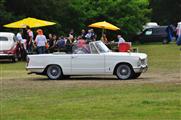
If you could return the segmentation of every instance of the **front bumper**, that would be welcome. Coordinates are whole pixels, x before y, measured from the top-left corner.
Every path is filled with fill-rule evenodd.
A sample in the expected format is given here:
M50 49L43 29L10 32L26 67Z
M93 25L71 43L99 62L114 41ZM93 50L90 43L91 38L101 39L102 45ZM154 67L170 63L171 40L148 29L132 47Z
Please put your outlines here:
M134 68L134 72L136 73L140 73L145 72L148 70L148 66L146 65L147 66L142 66L138 68Z

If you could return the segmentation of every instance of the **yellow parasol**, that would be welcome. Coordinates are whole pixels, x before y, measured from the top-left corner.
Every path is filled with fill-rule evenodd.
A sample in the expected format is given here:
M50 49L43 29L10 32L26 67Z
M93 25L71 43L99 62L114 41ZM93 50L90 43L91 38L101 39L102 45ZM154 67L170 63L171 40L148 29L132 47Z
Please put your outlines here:
M24 19L23 19L16 22L11 23L6 25L4 25L4 27L11 28L26 28L24 27L28 26L31 28L41 27L45 26L54 25L57 23L47 21L34 18L29 17Z
M116 30L120 30L121 29L113 25L112 24L105 21L101 22L97 22L90 25L88 27L100 28L105 29L116 31Z

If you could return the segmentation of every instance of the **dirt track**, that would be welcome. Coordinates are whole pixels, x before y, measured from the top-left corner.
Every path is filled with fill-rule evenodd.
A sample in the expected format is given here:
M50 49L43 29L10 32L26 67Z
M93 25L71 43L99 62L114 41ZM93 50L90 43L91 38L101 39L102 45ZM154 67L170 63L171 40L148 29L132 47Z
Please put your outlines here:
M4 87L4 88L9 87L29 88L33 87L34 88L38 87L42 88L47 87L69 87L80 86L84 87L89 86L95 87L112 86L122 85L129 84L161 84L168 83L179 85L181 85L181 77L180 73L167 73L161 72L153 73L148 71L148 72L142 74L138 79L132 80L116 80L118 79L114 76L75 76L65 80L48 80L47 77L43 77L38 75L27 75L25 71L23 74L11 77L5 76L7 77L2 77L1 85L2 83ZM18 70L17 73L18 74L19 74Z

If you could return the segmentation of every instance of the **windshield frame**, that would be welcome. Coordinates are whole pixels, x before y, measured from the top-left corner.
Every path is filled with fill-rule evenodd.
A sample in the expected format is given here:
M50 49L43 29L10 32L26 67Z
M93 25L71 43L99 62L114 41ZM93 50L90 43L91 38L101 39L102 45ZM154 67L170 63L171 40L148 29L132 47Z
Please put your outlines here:
M96 48L99 53L105 53L110 52L110 49L101 41L96 41L94 44Z

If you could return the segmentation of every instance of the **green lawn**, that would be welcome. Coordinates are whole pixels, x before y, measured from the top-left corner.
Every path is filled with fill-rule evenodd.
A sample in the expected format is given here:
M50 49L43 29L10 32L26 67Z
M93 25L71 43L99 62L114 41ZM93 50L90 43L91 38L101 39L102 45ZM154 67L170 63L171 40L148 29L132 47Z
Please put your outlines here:
M148 54L149 62L149 64L150 68L155 70L159 70L164 71L162 70L168 71L170 70L175 72L179 72L179 71L181 68L181 51L178 49L181 48L181 47L179 47L172 43L173 44L168 44L164 45L160 44L156 44L152 45L153 44L143 45L137 45L134 47L138 47L140 51L140 52L144 52Z
M102 79L98 78L95 80L85 80L87 79L76 80L78 79L50 81L44 76L31 75L27 75L24 62L19 62L14 64L10 63L4 63L0 64L1 87L0 92L0 101L1 109L0 116L1 120L177 120L181 119L181 86L180 77L174 78L172 79L172 75L175 74L179 76L181 67L181 52L177 46L173 44L165 45L157 44L151 45L136 45L140 51L148 54L149 58L149 70L146 75L137 80L123 81L115 80L114 78L110 79ZM152 75L158 75L163 75L162 82L159 83L160 77L152 77ZM164 83L164 77L168 81ZM167 75L168 78L165 77Z

